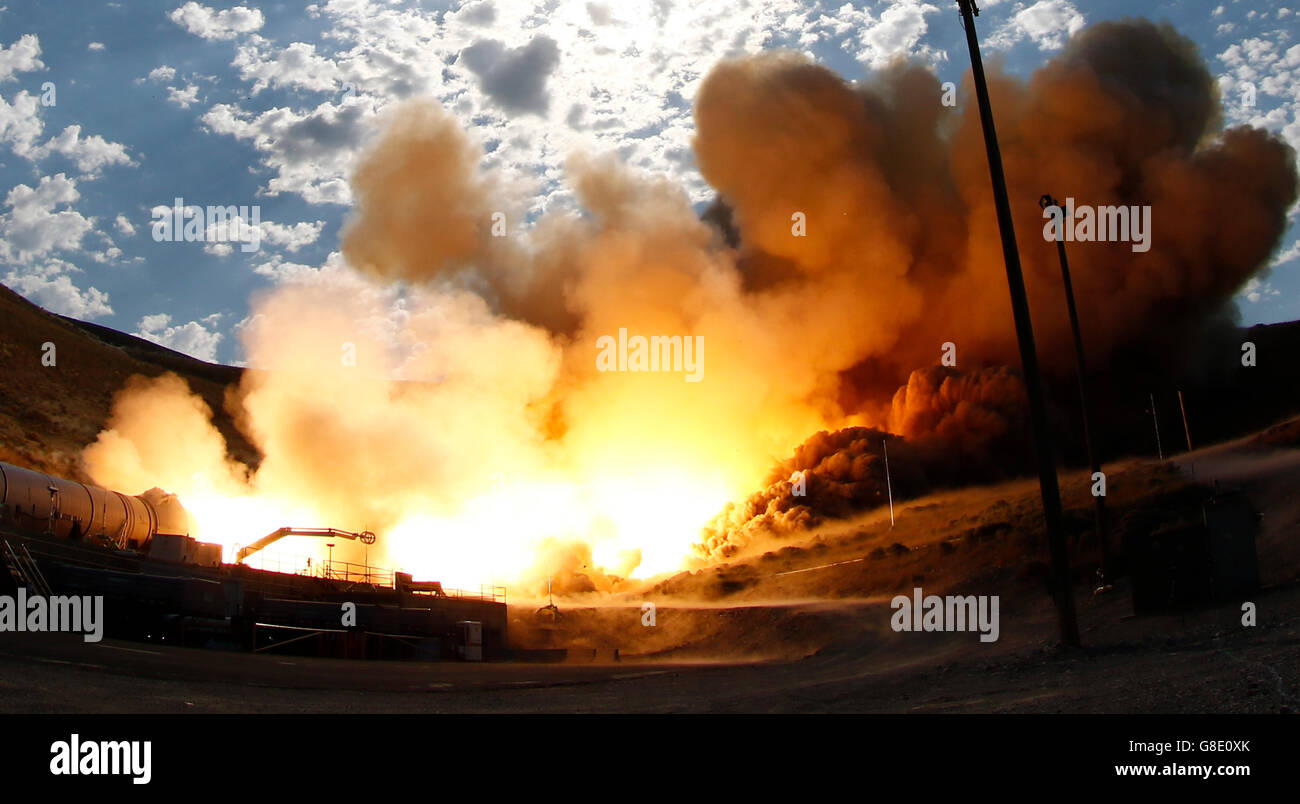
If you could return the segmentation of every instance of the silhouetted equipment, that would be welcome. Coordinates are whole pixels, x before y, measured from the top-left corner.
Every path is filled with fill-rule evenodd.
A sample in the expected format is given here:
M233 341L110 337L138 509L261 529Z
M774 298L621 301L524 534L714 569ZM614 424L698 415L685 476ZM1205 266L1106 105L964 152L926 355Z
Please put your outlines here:
M394 588L399 592L426 593L445 598L446 594L441 582L436 581L414 581L412 573L400 572L394 572Z
M367 545L374 544L376 540L375 533L367 531L357 533L328 528L301 528L283 527L239 550L236 557L236 563L241 562L248 556L287 536L303 536L329 538L340 538L359 541Z
M6 539L0 538L0 571L7 570L15 592L18 586L22 586L40 596L49 597L52 591L26 545L20 543L16 546ZM3 587L8 591L10 586Z
M1124 546L1132 581L1134 613L1143 614L1188 608L1211 602L1238 602L1259 589L1259 574L1256 541L1260 516L1247 498L1239 492L1218 493L1203 505L1201 519L1161 527L1149 533L1128 534Z
M1262 516L1241 492L1218 494L1203 506L1203 516L1209 542L1209 555L1211 563L1211 585L1214 598L1220 600L1232 600L1258 590L1260 583L1256 540Z
M222 548L220 544L199 542L188 536L169 534L157 534L152 541L148 553L149 557L156 560L210 567L220 566L222 558Z
M157 489L134 496L48 475L5 463L0 463L0 525L7 524L24 531L48 533L64 537L75 536L109 543L121 549L130 546L143 547L158 533L185 534L189 531L188 515L175 497Z
M1074 344L1077 381L1080 398L1083 431L1088 463L1095 482L1095 475L1102 473L1093 442L1092 410L1087 392L1087 369L1084 349L1063 235L1058 235L1056 242ZM1109 589L1108 579L1110 570L1109 541L1106 520L1104 495L1094 494L1095 520L1095 532L1100 558L1098 573L1099 586L1096 591L1104 591ZM1044 194L1039 201L1040 208L1057 207L1064 221L1065 208L1048 194Z
M477 621L461 621L456 623L456 657L463 661L483 661L483 632L482 623Z
M156 488L135 497L0 463L0 594L17 594L20 588L40 595L103 596L105 634L111 637L266 652L373 659L494 659L507 655L507 610L504 587L482 587L477 594L447 589L435 581L414 582L409 573L388 573L366 565L356 581L345 563L342 572L331 566L322 578L221 562L222 547L190 538L191 518L175 497ZM375 533L319 528L282 528L239 551L240 560L285 536L301 535L375 543Z
M539 622L547 624L557 624L563 617L558 607L553 603L552 586L552 580L548 577L548 605L538 608L535 613L535 617Z
M1063 531L1060 493L1047 425L1046 407L1023 276L1015 236L1012 216L992 111L974 23L978 10L972 0L958 0L972 66L972 71L985 142L1002 246L1035 442L1038 471L1051 559L1053 582L1062 642L1074 647L1080 643L1075 611L1073 588L1070 581L1068 553Z

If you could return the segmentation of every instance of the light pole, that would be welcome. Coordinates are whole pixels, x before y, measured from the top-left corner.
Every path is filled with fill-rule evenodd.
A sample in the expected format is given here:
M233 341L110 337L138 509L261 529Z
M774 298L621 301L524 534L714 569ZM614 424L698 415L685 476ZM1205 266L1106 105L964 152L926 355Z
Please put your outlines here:
M1153 416L1153 422L1159 460L1163 463L1164 459L1162 444L1159 429L1158 416L1156 410L1156 404L1154 398L1154 392L1149 393L1151 415Z
M1093 445L1091 410L1086 384L1087 368L1081 333L1066 252L1063 234L1058 233L1056 240L1075 352L1077 381L1081 404L1083 432L1088 462L1095 484L1097 475L1101 473L1100 463ZM1108 590L1108 572L1110 565L1104 496L1094 493L1096 537L1100 556L1100 565L1098 569L1098 591ZM1048 194L1044 194L1039 201L1040 208L1057 207L1064 222L1065 208Z
M1078 646L1080 642L1074 604L1073 588L1070 582L1068 554L1062 527L1062 512L1059 487L1048 434L1046 410L1030 315L996 131L973 18L978 12L972 0L958 0L972 66L972 71L985 142L1002 246L1035 442L1038 472L1052 567L1061 639L1066 646Z

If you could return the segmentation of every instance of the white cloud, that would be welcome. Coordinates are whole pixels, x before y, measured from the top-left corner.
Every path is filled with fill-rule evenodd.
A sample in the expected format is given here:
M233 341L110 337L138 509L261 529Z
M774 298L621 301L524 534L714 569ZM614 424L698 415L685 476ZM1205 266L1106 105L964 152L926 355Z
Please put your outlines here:
M147 77L150 81L166 82L170 81L176 76L176 69L167 65L162 65L151 70Z
M108 295L94 287L83 290L75 285L68 273L79 271L76 267L60 260L52 260L44 265L22 271L13 268L4 278L4 283L19 294L55 313L81 319L89 319L113 314Z
M41 136L43 129L43 121L38 114L39 102L38 97L21 90L13 98L12 105L0 96L0 143L8 143L16 155L30 159L33 155L36 140Z
M137 325L136 336L204 361L215 362L217 348L223 337L221 333L210 330L204 325L215 326L221 317L217 314L205 317L201 321L190 321L184 324L171 325L171 316L165 313L144 316Z
M321 270L312 266L286 261L281 254L276 254L266 262L254 266L254 273L270 278L278 284L288 281L306 278L317 273Z
M182 91L172 87L167 87L168 97L168 101L174 103L182 108L188 109L191 105L197 101L197 93L198 89L197 85L191 84L187 84L185 89Z
M100 263L107 263L117 260L122 254L121 249L115 246L111 246L103 251L93 251L89 253L94 261Z
M1252 304L1257 304L1265 300L1269 300L1277 298L1281 296L1281 292L1275 288L1268 282L1263 282L1256 278L1251 278L1239 293L1242 296Z
M128 236L134 236L135 232L135 228L124 214L118 214L114 222L116 229L122 234Z
M1230 124L1248 124L1276 132L1294 148L1300 149L1300 45L1291 44L1291 32L1284 27L1249 36L1225 48L1216 58L1228 69L1218 77L1226 115Z
M39 58L41 51L38 37L33 34L25 34L8 47L0 47L0 81L8 80L13 77L15 73L44 69L44 65Z
M90 51L101 51L105 50L105 44L98 42L90 42L86 48Z
M278 174L267 183L266 194L276 195L282 192L297 193L310 203L349 203L352 195L346 177L365 137L373 131L367 124L374 113L370 104L353 99L337 104L326 102L309 111L296 112L286 107L277 107L251 117L234 105L218 104L204 114L202 121L212 131L248 141L263 154L263 163Z
M694 131L690 102L706 72L721 58L815 40L875 59L903 52L947 58L925 44L926 20L939 4L910 0L885 10L878 30L862 40L862 27L816 9L801 0L728 0L695 4L657 0L602 2L609 12L596 27L586 3L559 3L542 15L535 3L512 0L461 4L455 12L366 0L333 0L310 7L327 33L323 39L275 50L260 37L237 48L238 66L253 88L279 86L332 93L328 99L257 108L240 101L217 103L202 118L207 129L245 141L259 152L261 165L272 173L259 190L268 195L294 192L310 203L351 203L347 178L366 139L376 131L371 118L390 105L413 96L433 96L462 120L474 138L490 144L484 165L508 182L529 184L534 211L566 200L570 191L561 184L564 160L575 151L619 151L631 167L662 172L682 183L695 201L712 194L694 169L690 146ZM553 41L563 62L547 76L544 88L554 106L545 117L511 114L492 99L500 88L486 85L461 56L475 42L498 41L502 53L518 52L534 41ZM314 77L302 69L308 63L318 68ZM343 82L352 84L354 92L342 93Z
M52 153L59 153L72 160L83 175L94 176L104 167L121 164L130 166L135 164L127 154L125 146L119 143L109 142L99 135L82 138L80 125L70 125L59 134L34 151L35 158L44 158Z
M492 0L480 0L476 2L463 2L456 11L448 13L447 22L476 26L482 26L489 25L496 20L496 10Z
M257 225L257 242L285 248L290 252L296 252L306 245L316 242L325 224L323 220L312 222L303 222L287 225L271 221L259 221ZM254 243L252 223L238 214L226 221L209 223L204 234L204 251L218 256L226 256L234 252L233 243Z
M190 33L209 40L232 39L242 33L249 33L259 30L264 24L264 16L260 10L239 6L217 12L192 0L183 6L173 10L169 15L170 19Z
M1297 241L1292 243L1289 247L1281 251L1270 263L1270 267L1276 267L1283 264L1300 257L1300 238Z
M929 28L924 15L940 11L935 5L908 0L892 5L882 13L878 21L870 22L861 30L860 38L864 47L857 57L876 69L881 67L897 56L925 56L935 59L939 54L925 47L918 51L917 45Z
M94 219L84 217L70 206L80 198L74 181L60 173L53 176L42 177L36 189L21 183L8 192L5 202L10 211L0 215L0 256L7 260L25 263L54 251L80 249L83 236L94 228ZM60 205L68 208L55 211Z
M261 222L260 226L263 240L273 245L285 247L289 252L295 252L317 240L324 225L324 221L319 220L314 222L301 222L291 225L285 225L269 221Z
M296 42L283 49L273 52L257 44L240 47L232 66L239 68L241 79L253 82L253 93L257 94L268 87L287 87L294 86L316 91L331 91L340 89L342 84L341 71L334 61L317 55L315 45L300 42Z
M1069 0L1039 0L1029 7L1018 6L1011 18L989 39L990 46L996 48L1007 48L1026 38L1030 39L1042 50L1053 50L1061 48L1067 38L1085 27L1085 18Z

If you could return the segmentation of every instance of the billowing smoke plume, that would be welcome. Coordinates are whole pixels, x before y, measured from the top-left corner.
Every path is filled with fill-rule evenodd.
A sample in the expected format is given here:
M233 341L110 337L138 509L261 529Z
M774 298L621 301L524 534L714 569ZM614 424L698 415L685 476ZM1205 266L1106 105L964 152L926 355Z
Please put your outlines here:
M979 117L973 103L959 111L941 106L939 81L923 67L897 65L866 86L851 87L827 71L784 54L721 64L704 82L697 99L700 169L730 208L742 251L739 266L749 286L766 295L788 296L793 286L805 289L808 314L848 325L820 327L857 358L846 369L841 395L850 409L888 399L914 368L938 362L942 342L955 343L960 367L1019 362ZM1117 349L1147 342L1183 343L1263 265L1285 227L1287 210L1297 197L1294 156L1283 142L1261 130L1240 128L1217 134L1217 87L1189 42L1166 27L1140 21L1096 24L1073 38L1061 54L1025 83L993 74L990 87L1039 346L1048 370L1063 374L1072 367L1056 250L1044 237L1039 198L1044 192L1090 205L1151 205L1151 251L1137 254L1125 242L1072 244L1070 258L1083 329L1095 366ZM790 237L791 214L807 214L807 237ZM1180 348L1163 362L1187 358Z
M933 366L913 372L907 384L894 394L886 432L864 427L850 427L832 432L819 432L798 447L790 459L779 463L768 477L766 487L740 504L730 504L706 526L697 553L709 557L724 557L768 536L782 536L885 504L890 493L896 501L917 497L935 488L1010 477L1026 470L1031 445L1025 419L1026 392L1018 375L1005 367L994 367L967 374L952 368ZM889 478L884 467L887 441Z
M907 383L894 394L888 423L890 431L901 435L933 461L949 464L947 469L940 465L931 470L931 475L945 474L944 482L970 479L973 473L996 477L1020 473L1030 443L1024 416L1027 403L1024 386L1018 374L1001 365L966 374L951 368L933 366L913 372Z
M917 451L901 439L873 428L851 427L832 432L820 431L798 447L791 459L781 462L767 479L767 487L738 504L729 503L704 529L701 541L696 547L697 554L704 557L726 557L769 536L786 536L798 530L816 527L828 518L842 517L885 504L887 492L883 445L887 440L891 446L890 471L899 499L915 496L929 487Z
M252 367L240 392L238 419L266 459L243 488L270 508L256 527L293 512L318 524L379 530L386 559L428 575L510 579L536 590L559 571L580 587L613 584L612 576L674 569L724 503L802 468L824 483L817 493L830 514L880 501L875 452L885 429L897 433L900 483L938 483L936 454L956 454L973 466L1008 466L1024 427L1015 414L1017 352L979 122L973 103L950 109L936 77L922 66L898 64L856 86L794 54L772 53L722 62L704 80L695 99L697 164L720 198L703 220L670 181L635 174L608 158L574 155L568 177L584 215L553 213L524 225L514 188L480 169L481 152L450 115L426 100L395 108L353 178L358 204L342 236L342 257L261 297L243 339ZM1048 374L1068 375L1070 352L1054 244L1044 240L1038 197L1045 192L1091 205L1151 205L1150 251L1133 252L1129 243L1080 243L1071 253L1076 292L1094 366L1122 351L1155 353L1222 317L1232 295L1265 264L1283 231L1297 183L1293 152L1277 138L1249 127L1218 132L1216 86L1189 42L1168 28L1141 21L1096 24L1026 82L993 73L992 94L1040 350ZM701 339L702 382L688 382L682 371L603 372L596 365L599 343L625 333ZM129 420L127 399L91 461L95 479L112 484L118 456L142 478L186 453L152 455L138 443L161 433ZM784 491L769 489L709 531L710 548L720 548L753 517L800 517ZM952 343L958 371L933 370L946 343ZM771 467L814 432L817 436L771 477ZM1164 366L1189 356L1184 349L1165 355ZM221 481L228 469L208 458Z

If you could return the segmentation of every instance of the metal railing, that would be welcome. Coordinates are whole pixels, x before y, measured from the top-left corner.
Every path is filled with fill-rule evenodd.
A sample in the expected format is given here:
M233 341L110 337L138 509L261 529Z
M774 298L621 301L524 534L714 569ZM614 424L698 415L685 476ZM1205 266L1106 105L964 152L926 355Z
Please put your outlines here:
M482 585L477 593L471 591L458 589L444 589L445 596L452 598L506 603L506 586Z
M238 563L251 568L275 573L320 576L316 565L323 562L302 554L286 554L275 552L265 552L252 555Z
M394 570L361 563L317 558L304 555L291 555L269 552L250 555L242 564L265 571L302 575L333 580L371 584L384 587L394 587ZM507 602L507 587L498 585L482 584L477 591L449 588L442 590L441 595L449 598L503 603ZM416 594L438 595L438 592L417 592Z
M49 586L26 545L21 543L16 548L7 540L0 540L3 549L5 561L17 580L37 594L49 598L51 591Z
M394 571L376 567L366 564L360 564L344 561L335 561L326 559L317 563L317 576L330 579L365 583L392 587L394 580Z

